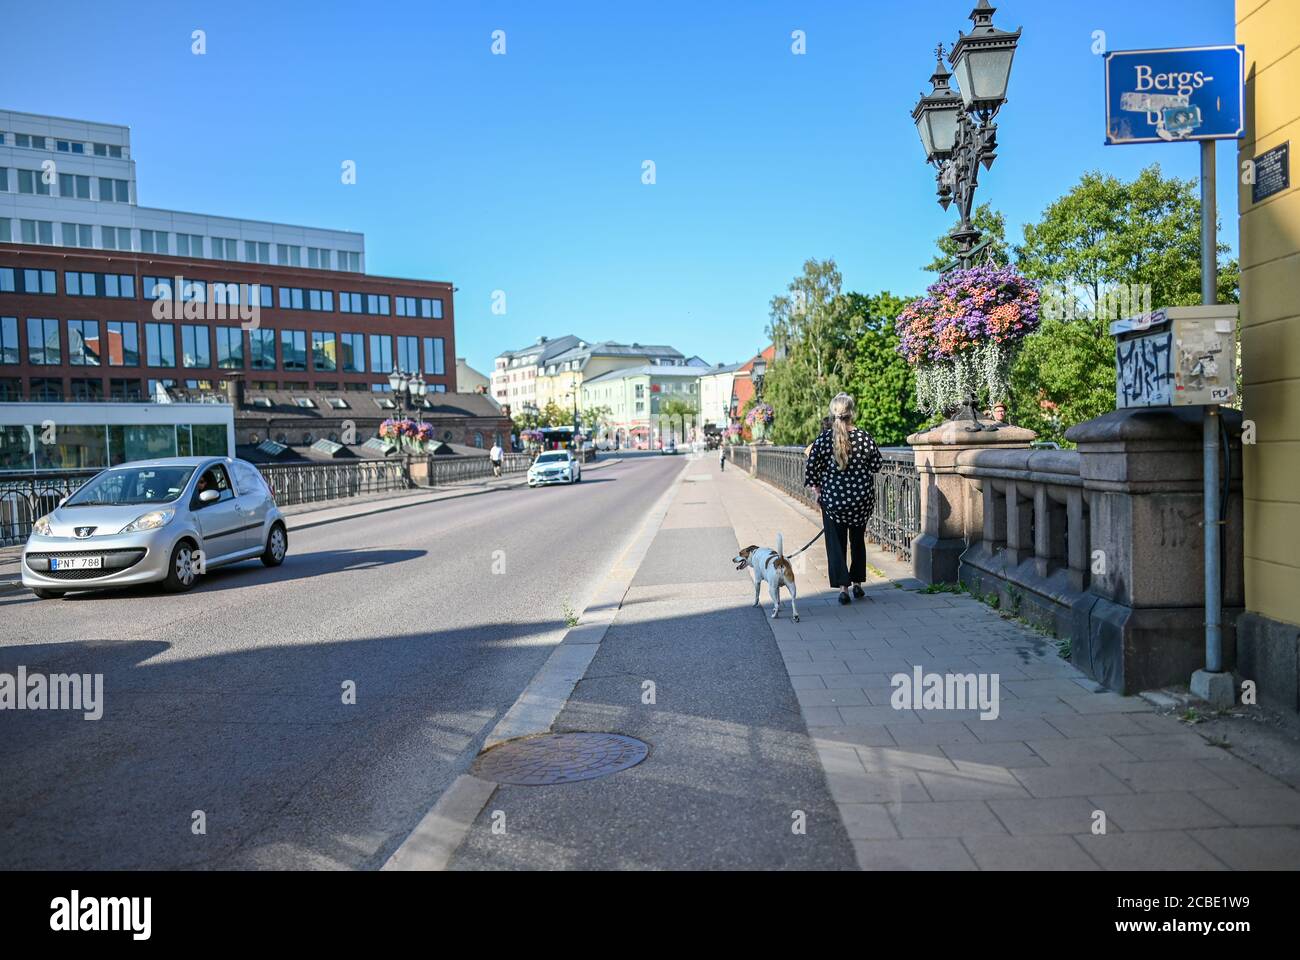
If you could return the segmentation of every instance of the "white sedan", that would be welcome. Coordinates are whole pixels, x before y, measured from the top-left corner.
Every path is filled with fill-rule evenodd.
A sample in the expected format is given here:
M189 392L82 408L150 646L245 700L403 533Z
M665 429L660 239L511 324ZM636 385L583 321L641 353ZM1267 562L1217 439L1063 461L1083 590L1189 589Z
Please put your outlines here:
M568 450L542 452L528 470L527 479L529 487L559 483L570 484L581 481L581 462Z

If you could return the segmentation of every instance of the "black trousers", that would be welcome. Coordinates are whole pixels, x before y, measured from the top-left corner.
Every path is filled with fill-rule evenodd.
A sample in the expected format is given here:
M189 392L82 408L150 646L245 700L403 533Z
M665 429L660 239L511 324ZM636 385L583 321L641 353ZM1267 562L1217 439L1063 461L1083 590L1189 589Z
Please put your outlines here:
M822 514L830 584L833 587L846 588L855 583L863 583L866 578L865 526L853 526L835 521L824 510ZM852 561L846 567L846 545Z

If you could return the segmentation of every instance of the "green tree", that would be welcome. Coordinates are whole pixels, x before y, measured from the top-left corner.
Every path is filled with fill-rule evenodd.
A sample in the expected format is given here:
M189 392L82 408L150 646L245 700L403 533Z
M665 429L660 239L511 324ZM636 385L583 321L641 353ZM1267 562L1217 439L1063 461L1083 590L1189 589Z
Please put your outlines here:
M685 435L687 423L694 423L698 410L696 403L692 400L681 398L672 398L660 401L657 412L662 425L661 429L670 429L675 437L679 439Z
M858 411L857 424L871 434L879 445L904 445L907 436L919 429L927 419L916 407L914 377L911 368L897 350L899 339L895 331L895 319L909 301L886 292L873 296L851 293L845 294L857 336L848 392L854 396Z
M791 283L788 294L773 298L770 332L778 357L769 367L764 384L764 400L773 406L775 415L771 436L774 443L803 446L819 433L831 399L840 392L849 392L857 401L858 423L883 444L898 444L924 420L916 409L913 377L905 360L898 354L893 322L907 301L886 292L873 296L840 291L841 278L833 260L808 260L801 276Z
M1194 181L1163 177L1158 165L1152 165L1128 183L1096 171L1084 175L1078 185L1046 209L1039 223L1026 225L1023 244L1016 246L1017 267L1028 277L1041 283L1045 292L1042 329L1026 339L1012 369L1011 420L1038 432L1041 439L1062 442L1067 427L1114 410L1114 344L1107 327L1118 311L1132 316L1148 301L1152 308L1200 303L1200 204ZM1224 259L1228 246L1220 245L1219 299L1224 302L1239 302L1240 270L1236 259Z
M974 226L982 232L983 237L990 240L990 244L986 251L980 253L980 262L984 262L986 258L999 267L1007 265L1011 262L1011 250L1006 240L1005 231L1005 216L1000 212L995 210L987 203L982 203L976 208L971 218ZM958 255L958 245L949 234L945 234L935 240L939 253L925 269L929 271L938 273L954 263Z
M555 427L572 426L574 415L571 407L560 406L554 399L548 401L544 408L540 411L539 420L541 426Z
M834 260L809 260L804 263L804 272L790 283L786 293L771 299L769 331L778 358L768 367L764 382L764 400L774 406L775 416L771 437L776 444L805 444L820 429L820 421L831 398L846 388L856 345L855 332L849 327L846 302L841 295L842 279Z

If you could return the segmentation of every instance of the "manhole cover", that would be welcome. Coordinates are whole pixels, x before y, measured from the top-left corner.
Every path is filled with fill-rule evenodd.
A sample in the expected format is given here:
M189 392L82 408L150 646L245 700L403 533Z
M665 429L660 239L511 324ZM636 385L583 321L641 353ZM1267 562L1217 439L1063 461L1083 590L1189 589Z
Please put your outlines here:
M491 750L479 758L474 771L476 776L500 783L522 785L551 785L593 779L627 769L641 762L648 755L648 744L630 737L605 733L569 733L542 736L506 743Z

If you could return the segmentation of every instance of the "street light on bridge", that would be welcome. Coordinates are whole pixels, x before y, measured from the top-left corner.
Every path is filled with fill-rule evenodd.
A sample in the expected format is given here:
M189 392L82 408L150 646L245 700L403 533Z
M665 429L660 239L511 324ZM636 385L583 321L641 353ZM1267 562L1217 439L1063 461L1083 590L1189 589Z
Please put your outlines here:
M944 45L937 47L938 64L931 78L932 93L923 94L912 112L929 163L937 166L938 201L946 210L955 199L962 219L949 235L958 245L960 266L969 266L979 251L981 234L971 221L980 165L989 170L997 156L996 124L992 122L1005 102L1011 68L1021 31L1009 32L996 28L991 21L996 9L986 0L980 0L970 16L974 26L970 34L960 34L948 57L957 78L960 94L952 90L949 82L953 74L944 69Z

